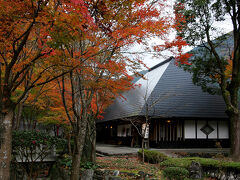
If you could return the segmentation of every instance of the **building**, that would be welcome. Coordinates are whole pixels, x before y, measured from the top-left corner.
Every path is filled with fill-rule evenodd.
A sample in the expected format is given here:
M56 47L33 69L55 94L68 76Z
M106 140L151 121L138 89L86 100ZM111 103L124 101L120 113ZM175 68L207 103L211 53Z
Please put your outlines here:
M202 91L201 87L194 85L192 81L192 75L176 65L174 58L171 58L153 67L144 75L145 79L141 78L135 81L136 84L141 84L141 86L127 92L122 95L126 98L117 98L113 104L109 107L103 115L105 119L97 121L97 141L103 141L106 143L112 143L129 145L140 145L141 138L139 138L136 129L129 120L136 118L144 124L147 113L150 119L149 134L149 139L150 147L169 148L194 147L214 147L216 142L220 142L222 147L229 147L229 123L227 115L225 113L225 104L221 95L212 95Z

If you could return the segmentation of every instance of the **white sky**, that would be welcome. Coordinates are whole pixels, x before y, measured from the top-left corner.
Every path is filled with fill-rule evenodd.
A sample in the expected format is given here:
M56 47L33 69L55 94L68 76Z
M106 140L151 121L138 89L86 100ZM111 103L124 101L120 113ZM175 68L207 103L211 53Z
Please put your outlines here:
M140 53L139 55L142 59L143 61L149 68L161 62L171 56L172 55L168 53L164 53L163 52L164 56L155 57L154 58L152 53L148 53L147 52L143 53ZM220 30L225 33L232 31L233 28L232 25L230 17L226 17L226 20L223 22L218 22L214 23L214 27L216 27ZM145 51L143 47L140 45L136 44L136 45L130 48L129 51L132 52L143 52ZM149 45L154 45L158 44L159 40L157 38L155 39L149 40ZM169 35L169 38L173 40L175 38L175 34L174 32ZM187 52L193 48L191 47L185 47L183 52ZM173 7L174 3L175 0L172 0L167 2ZM167 11L172 11L173 13L173 9L169 10ZM131 55L128 56L131 57ZM145 69L147 68L142 68Z

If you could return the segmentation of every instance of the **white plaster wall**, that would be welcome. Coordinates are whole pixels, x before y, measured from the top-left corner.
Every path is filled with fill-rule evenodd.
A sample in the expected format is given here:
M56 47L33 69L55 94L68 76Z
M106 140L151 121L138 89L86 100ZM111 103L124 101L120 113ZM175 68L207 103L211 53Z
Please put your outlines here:
M229 136L228 121L219 121L219 138L222 139L228 139L229 137Z
M197 139L206 139L207 135L206 137L206 134L205 134L200 130L204 125L205 127L206 121L204 120L198 120L197 123Z
M185 139L195 139L195 121L193 120L185 120L184 123L184 131Z
M185 120L184 125L184 131L185 139L195 139L195 121L193 120ZM219 131L219 139L229 139L229 132L228 125L228 121L219 121L218 125ZM206 120L198 120L197 123L197 139L206 139L207 137L200 129L206 124ZM208 124L215 129L214 130L214 131L208 135L208 138L211 139L217 139L217 121L208 121Z
M217 121L209 121L208 124L215 130L207 136L209 137L207 138L212 139L217 139Z
M128 124L124 125L118 125L117 130L117 135L118 137L122 137L131 136L131 124ZM129 129L128 131L128 135L127 133L127 129ZM124 131L123 133L123 129L125 129Z
M179 124L177 124L177 138L181 138L182 126Z
M162 133L163 131L162 136L163 140L165 137L165 126L166 125L162 126Z
M120 137L121 137L122 131L122 126L120 125L118 126L117 127L117 136Z

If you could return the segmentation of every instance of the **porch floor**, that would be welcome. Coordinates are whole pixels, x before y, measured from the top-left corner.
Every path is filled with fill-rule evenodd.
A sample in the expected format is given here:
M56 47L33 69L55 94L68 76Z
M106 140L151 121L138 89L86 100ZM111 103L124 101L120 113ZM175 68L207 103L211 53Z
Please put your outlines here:
M111 156L131 155L136 155L139 149L140 148L133 148L125 146L116 145L106 144L98 144L97 143L96 148L97 153L104 155ZM194 153L229 153L231 149L227 148L218 149L216 148L197 148L179 149L163 149L151 148L148 150L153 150L161 152L167 155L172 157L176 157L176 154L173 153L177 152Z

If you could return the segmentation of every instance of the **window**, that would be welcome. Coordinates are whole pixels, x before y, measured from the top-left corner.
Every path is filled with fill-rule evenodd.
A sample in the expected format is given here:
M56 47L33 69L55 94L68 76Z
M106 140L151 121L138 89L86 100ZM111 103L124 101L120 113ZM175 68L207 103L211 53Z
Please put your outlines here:
M131 136L131 124L128 124L124 125L118 125L117 130L117 136L120 137L124 137Z
M214 131L215 129L208 124L206 124L200 129L204 134L208 135Z

